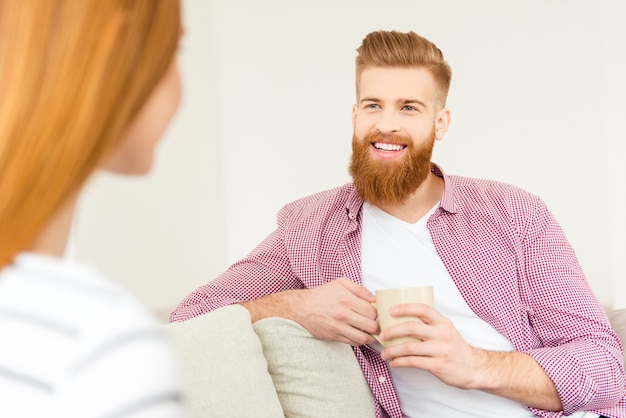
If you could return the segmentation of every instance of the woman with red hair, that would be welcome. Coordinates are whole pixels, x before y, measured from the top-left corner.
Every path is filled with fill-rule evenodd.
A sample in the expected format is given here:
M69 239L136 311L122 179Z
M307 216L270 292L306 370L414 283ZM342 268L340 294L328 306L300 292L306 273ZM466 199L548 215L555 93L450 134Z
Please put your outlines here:
M175 54L181 33L180 0L1 0L0 9L0 195L0 416L5 417L132 417L176 417L181 415L180 392L176 363L169 346L157 329L156 322L130 295L87 265L68 260L64 254L76 202L89 176L99 168L125 174L143 174L151 169L154 148L179 106L181 89Z

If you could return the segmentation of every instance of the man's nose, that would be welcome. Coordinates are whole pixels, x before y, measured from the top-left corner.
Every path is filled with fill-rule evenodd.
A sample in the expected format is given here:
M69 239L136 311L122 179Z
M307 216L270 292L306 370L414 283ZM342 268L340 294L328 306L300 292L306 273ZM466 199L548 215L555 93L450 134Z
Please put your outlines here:
M383 134L392 134L397 132L400 130L399 119L396 111L390 110L385 110L379 114L379 118L376 123L376 129Z

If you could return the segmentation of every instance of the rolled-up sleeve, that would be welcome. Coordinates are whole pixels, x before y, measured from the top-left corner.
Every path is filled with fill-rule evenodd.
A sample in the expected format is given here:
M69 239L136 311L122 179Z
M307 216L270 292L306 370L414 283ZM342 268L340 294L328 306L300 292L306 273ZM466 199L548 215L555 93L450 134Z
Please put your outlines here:
M576 411L599 409L615 405L624 397L625 389L623 350L619 337L611 327L604 310L590 288L574 253L562 230L543 203L538 201L532 225L527 231L524 242L525 254L525 270L528 287L529 320L534 331L541 341L542 347L526 350L544 369L555 384L563 405L563 414L568 415Z

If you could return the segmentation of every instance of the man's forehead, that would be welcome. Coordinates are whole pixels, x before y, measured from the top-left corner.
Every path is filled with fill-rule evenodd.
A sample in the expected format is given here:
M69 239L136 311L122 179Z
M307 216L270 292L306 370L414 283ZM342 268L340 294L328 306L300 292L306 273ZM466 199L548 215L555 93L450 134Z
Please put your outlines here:
M436 85L434 79L430 73L425 68L409 67L370 67L363 70L360 75L359 84L359 100L363 100L363 98L373 98L386 101L390 100L397 101L417 100L422 101L433 99Z

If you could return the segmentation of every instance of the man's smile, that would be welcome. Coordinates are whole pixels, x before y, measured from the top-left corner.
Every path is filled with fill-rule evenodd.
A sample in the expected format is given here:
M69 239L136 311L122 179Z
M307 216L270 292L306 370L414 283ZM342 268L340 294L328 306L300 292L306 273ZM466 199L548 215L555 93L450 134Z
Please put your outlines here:
M375 142L371 144L376 148L376 149L384 151L400 151L407 147L406 146L406 145L384 142Z
M371 147L372 152L377 158L384 159L394 159L403 156L408 149L406 144L402 144L389 142L380 142L376 141L371 143Z

